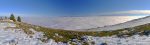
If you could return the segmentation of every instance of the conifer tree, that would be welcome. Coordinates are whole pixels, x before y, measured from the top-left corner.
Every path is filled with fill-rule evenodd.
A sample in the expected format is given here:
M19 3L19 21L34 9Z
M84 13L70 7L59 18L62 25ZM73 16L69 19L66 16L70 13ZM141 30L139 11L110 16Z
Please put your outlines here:
M19 15L17 18L18 23L19 22L21 22L21 19Z
M15 23L16 21L14 14L11 14L10 19L11 21L12 19Z

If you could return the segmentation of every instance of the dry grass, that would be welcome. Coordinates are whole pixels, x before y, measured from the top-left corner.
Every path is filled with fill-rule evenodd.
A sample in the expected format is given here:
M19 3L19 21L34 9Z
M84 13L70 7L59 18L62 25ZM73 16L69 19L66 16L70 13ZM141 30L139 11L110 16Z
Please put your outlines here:
M73 31L69 31L61 29L57 29L47 28L39 26L29 24L25 23L15 23L19 26L16 27L21 28L28 34L32 34L32 33L29 29L31 28L35 30L35 31L42 32L45 34L43 35L49 39L53 39L57 42L68 42L70 39L75 38L79 39L80 40L82 36L88 35L89 36L99 36L100 37L105 36L120 35L120 34L123 35L127 35L131 36L134 34L132 33L139 32L147 30L150 30L150 24L147 24L134 27L130 28L121 29L113 31L108 31L94 32L85 32ZM61 36L64 38L54 37L56 33ZM125 30L128 30L130 32L126 33L121 33ZM132 30L133 29L135 30Z

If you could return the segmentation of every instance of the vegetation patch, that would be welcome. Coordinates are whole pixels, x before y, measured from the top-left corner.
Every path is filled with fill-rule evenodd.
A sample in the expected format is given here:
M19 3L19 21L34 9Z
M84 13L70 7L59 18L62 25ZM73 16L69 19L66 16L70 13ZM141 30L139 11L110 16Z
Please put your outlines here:
M45 28L45 27L33 25L25 23L20 22L16 22L17 26L17 27L21 28L28 34L32 33L31 34L33 33L29 31L31 30L28 29L32 29L31 28L35 30L35 31L42 32L44 33L44 37L47 37L49 39L53 39L57 42L68 42L72 39L77 38L75 39L81 40L83 36L99 36L97 37L110 36L115 35L119 37L124 37L125 34L127 38L128 37L136 34L145 35L144 33L146 33L143 31L148 31L146 30L150 31L150 24L147 24L134 27L121 29L112 31L107 31L93 32L84 32L80 31L82 32L76 31L71 31L60 29ZM59 35L59 36L56 36L56 34ZM62 37L59 37L60 35ZM47 40L42 40L45 41Z

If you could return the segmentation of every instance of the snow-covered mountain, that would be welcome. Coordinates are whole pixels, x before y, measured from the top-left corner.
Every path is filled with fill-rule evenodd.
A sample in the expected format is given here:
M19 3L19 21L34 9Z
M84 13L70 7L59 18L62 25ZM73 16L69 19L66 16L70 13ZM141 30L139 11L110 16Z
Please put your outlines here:
M146 17L141 18L129 21L122 23L114 25L107 26L94 28L90 29L86 29L89 31L107 31L120 29L133 27L146 24L149 23L150 23L150 16L146 16Z

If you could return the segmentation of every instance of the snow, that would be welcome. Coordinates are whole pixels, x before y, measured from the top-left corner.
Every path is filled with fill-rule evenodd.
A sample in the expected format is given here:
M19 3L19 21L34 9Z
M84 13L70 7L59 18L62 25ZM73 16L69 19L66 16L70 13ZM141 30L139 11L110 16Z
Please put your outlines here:
M12 27L16 27L17 26L13 23L4 22L0 22L0 28Z
M55 42L55 40L51 39L50 38L47 42L43 42L39 39L42 38L40 39L44 38L43 35L45 35L41 32L38 32L33 29L30 29L30 32L31 30L34 34L33 35L29 35L25 33L24 32L22 29L15 29L11 28L5 29L7 27L16 27L16 25L14 23L0 22L0 45L70 45L67 43L59 42ZM86 36L82 36L87 39L85 41L89 42L90 45L90 42L95 42L95 45L99 45L103 43L105 43L109 45L149 45L150 43L149 44L150 40L150 35L148 36L132 35L134 36L129 37L121 38L114 36L100 37ZM115 27L118 27L120 25L121 28L123 24L129 27L132 26L130 27L142 24L145 24L150 22L150 17L145 17L147 18L142 18L137 20L129 21L129 24L128 22L121 24L120 24L117 26ZM79 42L75 42L80 45L82 44ZM58 36L60 35L56 33L55 35ZM114 30L113 26L112 28L108 28L108 29L112 29L113 28ZM96 30L94 31L100 31L98 30L100 29ZM134 25L131 25L132 24ZM33 37L30 37L31 36Z
M120 29L133 27L146 24L150 23L150 16L146 16L148 17L145 17L133 20L122 23L114 25L107 26L103 27L96 28L88 29L88 31L107 31Z
M119 38L114 36L108 37L95 37L89 36L85 36L88 40L86 41L94 41L95 43L95 45L99 45L103 43L107 43L109 45L149 45L150 43L149 44L150 40L150 36L144 36L134 35L134 36L123 38Z
M10 29L12 28L4 29L4 28L8 27L12 27L16 26L16 25L12 23L8 23L7 22L3 23L0 23L0 28L1 26L0 31L0 45L68 45L65 43L60 42L56 42L52 39L49 39L48 42L42 42L39 38L43 39L41 38L43 38L43 33L41 32L36 32L35 30L31 29L30 29L34 34L33 35L29 35L25 33L24 32L22 29ZM33 37L30 37L31 36Z

